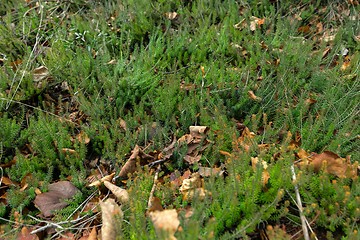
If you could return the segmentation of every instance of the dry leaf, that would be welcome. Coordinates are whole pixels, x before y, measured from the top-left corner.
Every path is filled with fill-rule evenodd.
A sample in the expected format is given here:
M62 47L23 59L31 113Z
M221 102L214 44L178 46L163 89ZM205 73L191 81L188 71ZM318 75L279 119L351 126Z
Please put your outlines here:
M93 227L92 230L89 235L87 239L88 240L97 240L97 234L96 227Z
M203 188L203 182L200 177L199 173L194 173L190 179L184 179L182 184L179 190L183 195L183 200L192 201L192 200L195 196L199 198L200 200L204 200L206 196L211 196L211 193Z
M216 175L220 175L222 171L221 168L215 168L203 167L199 167L199 168L198 172L200 176L205 177L213 176Z
M162 211L164 210L162 206L161 201L158 197L152 197L150 200L150 202L148 212L157 211Z
M355 178L357 177L357 173L358 161L351 165L350 158L349 156L347 159L339 157L338 155L330 151L324 151L323 153L319 154L314 154L311 158L310 166L312 166L315 172L320 172L318 171L323 170L326 172L337 176L341 178Z
M159 239L176 240L176 238L174 235L180 225L180 222L178 218L178 214L176 210L174 209L170 209L172 210L154 211L149 213L150 218L153 223L156 232L159 238Z
M108 62L106 63L109 65L115 65L117 62L117 60L113 59Z
M304 26L302 26L298 28L298 32L300 33L304 33L305 34L310 32L310 26L306 25Z
M123 178L127 178L128 176L128 174L134 173L136 170L136 164L138 156L140 151L140 147L137 145L136 145L132 152L132 154L128 160L124 165L121 170L119 174L119 177Z
M180 147L186 145L187 149L186 155L184 156L184 160L190 164L193 164L197 162L201 159L201 154L207 147L209 143L210 142L206 139L206 135L209 129L208 127L204 126L189 126L190 134L186 134L179 138L177 142Z
M173 20L179 15L175 12L169 12L165 13L166 18L170 19L168 20Z
M259 27L265 23L265 18L261 19L253 16L249 19L251 20L250 23L250 29L251 31L255 31L257 26L258 27Z
M41 66L33 70L33 74L34 80L35 82L39 82L44 79L48 77L49 75L48 69L45 66Z
M34 201L35 206L40 210L44 217L48 217L52 216L52 211L61 209L67 206L69 204L63 200L71 198L79 191L71 182L67 181L59 181L48 186L49 191L41 194L37 195Z
M84 131L80 131L80 132L76 137L77 140L81 143L88 144L90 142L90 138L88 136Z
M121 235L120 234L121 228L121 224L123 217L123 213L120 207L115 201L114 199L107 199L106 201L102 202L100 202L100 205L102 213L102 219L101 236L103 240L116 240L117 236Z
M105 176L99 180L94 181L88 185L89 187L96 186L98 187L102 185L105 181L110 181L108 182L112 181L113 177L114 177L115 173L112 173L112 174Z
M260 101L263 99L255 95L253 91L251 89L249 92L248 90L248 95L250 98L251 99L255 101Z
M21 230L22 231L18 234L16 239L19 240L37 240L40 238L37 235L33 234L31 234L31 232L32 230L27 227L24 226Z
M77 154L77 153L74 149L66 148L62 148L61 151L65 154Z
M115 195L117 199L120 203L125 204L129 202L129 195L127 191L126 190L119 187L113 184L108 181L104 181L104 185Z
M261 179L262 185L264 188L267 184L269 179L270 179L270 175L268 171L266 170L268 169L264 169L262 173L262 177Z
M190 135L196 138L204 138L204 135L208 132L209 128L206 126L191 126L189 127L190 133Z
M117 119L117 125L118 123L122 130L123 129L125 131L127 131L127 124L125 120L121 118Z

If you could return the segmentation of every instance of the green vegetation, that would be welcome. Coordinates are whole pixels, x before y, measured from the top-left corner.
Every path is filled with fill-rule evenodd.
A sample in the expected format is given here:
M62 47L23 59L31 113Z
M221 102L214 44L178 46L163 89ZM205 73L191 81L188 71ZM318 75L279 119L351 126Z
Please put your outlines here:
M178 138L189 132L189 126L209 126L208 138L211 143L197 164L190 165L182 160L186 150L177 149L169 161L162 163L161 182L154 191L165 209L178 209L181 229L174 235L179 239L220 239L257 238L266 225L283 226L289 237L301 229L299 211L294 201L295 193L291 169L300 149L310 152L332 151L343 158L350 155L351 164L359 160L360 38L359 4L340 1L237 1L233 0L153 1L99 1L81 0L59 1L21 1L10 0L0 6L0 160L2 176L14 183L2 182L0 196L1 238L11 238L13 231L20 231L23 226L37 224L29 215L34 216L40 213L33 203L38 190L45 192L49 183L68 179L81 191L67 207L56 212L53 221L65 221L93 191L86 180L97 168L118 174L136 144L145 148L146 153L160 151L170 144L174 136ZM315 233L330 239L357 239L359 235L360 203L360 188L358 177L344 178L325 172L315 172L296 168L297 182L303 202L305 215ZM131 178L117 183L129 191L131 202L125 207L121 233L124 239L156 239L156 232L151 221L145 213L154 179L154 172L150 166L141 166ZM196 173L200 167L220 167L226 171L225 176L203 178L205 189L211 193L211 197L186 201L177 189L171 189L171 173L181 177L187 169ZM251 157L257 157L267 163L270 180L264 185L263 166L252 167ZM254 133L248 150L240 140L246 126ZM184 215L190 207L193 212L189 219ZM265 151L257 144L269 144ZM297 148L288 148L295 140ZM89 217L94 217L97 213L88 211ZM82 235L81 231L73 230L68 231ZM85 135L91 142L84 141Z

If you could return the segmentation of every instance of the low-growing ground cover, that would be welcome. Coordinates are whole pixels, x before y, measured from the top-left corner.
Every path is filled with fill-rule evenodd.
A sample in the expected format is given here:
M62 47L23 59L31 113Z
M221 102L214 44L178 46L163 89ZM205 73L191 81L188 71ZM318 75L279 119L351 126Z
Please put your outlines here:
M309 235L315 239L359 239L360 193L358 175L359 146L360 40L359 1L217 1L213 0L175 1L99 1L81 0L59 1L14 1L0 5L0 184L0 238L9 239L28 238L141 239L301 239Z

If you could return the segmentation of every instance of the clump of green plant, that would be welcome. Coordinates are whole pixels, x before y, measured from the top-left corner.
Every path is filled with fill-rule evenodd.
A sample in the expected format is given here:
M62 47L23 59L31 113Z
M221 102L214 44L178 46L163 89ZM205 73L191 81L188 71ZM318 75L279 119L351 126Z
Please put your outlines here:
M256 236L259 224L300 224L299 214L292 198L294 191L290 167L296 159L296 150L288 148L294 139L289 137L289 132L299 137L295 144L309 152L332 151L342 157L351 155L351 161L358 161L359 129L358 109L359 69L359 45L356 40L360 30L355 14L360 10L359 6L337 3L326 4L320 1L307 1L302 3L257 1L161 1L145 2L109 0L103 3L80 1L16 3L12 0L0 6L0 128L1 164L7 164L2 174L15 182L21 182L31 175L33 180L24 191L18 186L6 187L7 203L0 204L0 214L3 218L14 219L14 213L37 213L33 203L36 188L46 191L47 184L69 178L81 191L70 203L68 207L55 213L55 220L61 221L73 213L90 192L86 187L86 178L97 169L118 173L137 144L150 152L160 151L170 144L174 137L178 138L187 133L190 125L203 125L209 127L208 137L211 142L198 163L190 166L182 160L187 149L177 149L170 160L163 164L161 175L164 184L157 186L155 195L160 198L163 208L177 208L183 230L176 233L177 239L190 239L194 236L209 239ZM314 224L328 231L328 236L338 230L348 237L353 235L359 218L359 190L356 179L340 179L325 173L305 172L298 173L298 183L307 218L314 219ZM138 172L123 184L129 191L132 200L124 211L123 237L128 239L156 238L156 233L151 221L145 215L149 193L152 188L154 171L148 167L139 167ZM187 170L197 172L200 167L218 167L225 172L223 176L204 177L204 186L212 195L204 200L187 201L176 189L167 188L172 183L168 174L180 176ZM253 135L248 149L238 143L246 126ZM260 164L253 167L250 159L256 157L266 162L270 180L264 184L264 166ZM34 69L39 67L47 68L47 76L39 83L34 76ZM270 144L265 151L259 145ZM89 143L82 139L86 134Z

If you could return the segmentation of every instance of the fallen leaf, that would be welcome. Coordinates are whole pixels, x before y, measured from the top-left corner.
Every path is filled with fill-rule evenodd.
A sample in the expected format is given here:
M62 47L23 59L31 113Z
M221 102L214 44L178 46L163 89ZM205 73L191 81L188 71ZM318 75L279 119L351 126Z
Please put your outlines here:
M101 236L103 240L116 240L116 239L120 234L121 228L121 224L123 217L123 213L120 207L115 201L114 199L108 199L103 202L100 202L100 204L102 215L102 219Z
M130 157L126 163L124 165L121 170L119 174L119 177L123 178L127 178L128 176L128 174L134 173L136 169L136 164L138 156L140 151L140 147L137 145L136 145L132 152L131 156Z
M117 125L118 123L122 130L123 129L125 131L127 131L127 124L125 120L121 118L117 119Z
M206 196L211 196L210 192L204 189L202 180L199 173L194 173L191 178L187 179L184 179L180 188L181 189L179 189L183 196L183 200L191 201L195 198L193 197L197 197L201 200L204 200Z
M350 157L344 158L339 157L338 155L330 151L324 151L323 153L319 154L313 154L313 155L310 159L309 165L313 168L315 172L319 173L322 169L325 172L329 173L341 178L356 178L357 174L358 162L351 164L350 159Z
M105 176L98 180L91 182L88 186L90 187L95 186L99 187L100 186L106 181L112 181L113 177L114 177L115 173L112 173L112 174Z
M117 60L113 59L111 60L105 64L111 65L115 65L117 62Z
M261 19L254 16L253 16L249 19L251 20L250 23L250 29L251 31L255 31L257 27L259 27L265 23L265 18Z
M52 211L61 209L67 206L69 204L63 200L71 198L79 191L71 182L67 181L59 181L48 186L49 191L41 194L37 195L34 201L35 206L39 209L44 217L49 217L53 215Z
M305 34L310 32L310 26L306 25L305 26L301 26L298 28L298 32L300 33L304 33Z
M84 131L80 131L80 133L76 135L76 139L81 143L88 144L90 142L90 138L88 136Z
M88 240L97 240L97 234L96 227L93 227L92 230L89 235L87 239Z
M341 67L341 70L344 71L351 66L351 62L349 56L346 56L343 63Z
M250 98L251 99L255 101L260 101L263 99L255 95L253 91L251 89L249 92L248 90L248 95Z
M73 149L67 148L66 148L62 148L61 151L65 154L71 154L74 155L78 153Z
M166 13L165 14L166 18L170 20L173 20L179 15L175 12L168 12Z
M221 168L215 168L203 167L199 167L199 168L198 172L200 176L205 177L220 175L222 171Z
M104 181L104 185L112 192L120 203L125 204L129 202L129 196L128 192L124 189L117 186L108 181Z
M171 210L155 211L149 213L150 218L153 223L154 227L159 239L176 240L175 233L178 229L180 225L180 222L178 218L178 214L176 210L174 209L169 209Z
M40 238L37 235L33 234L31 234L31 232L32 230L25 226L23 228L22 226L21 232L18 234L16 239L19 240L37 240Z
M49 72L47 68L45 66L41 66L39 67L34 69L33 72L33 77L35 82L39 82L45 79L49 76Z
M4 185L9 186L16 186L17 184L12 181L7 177L6 176L2 176L0 179L0 186L4 184Z

